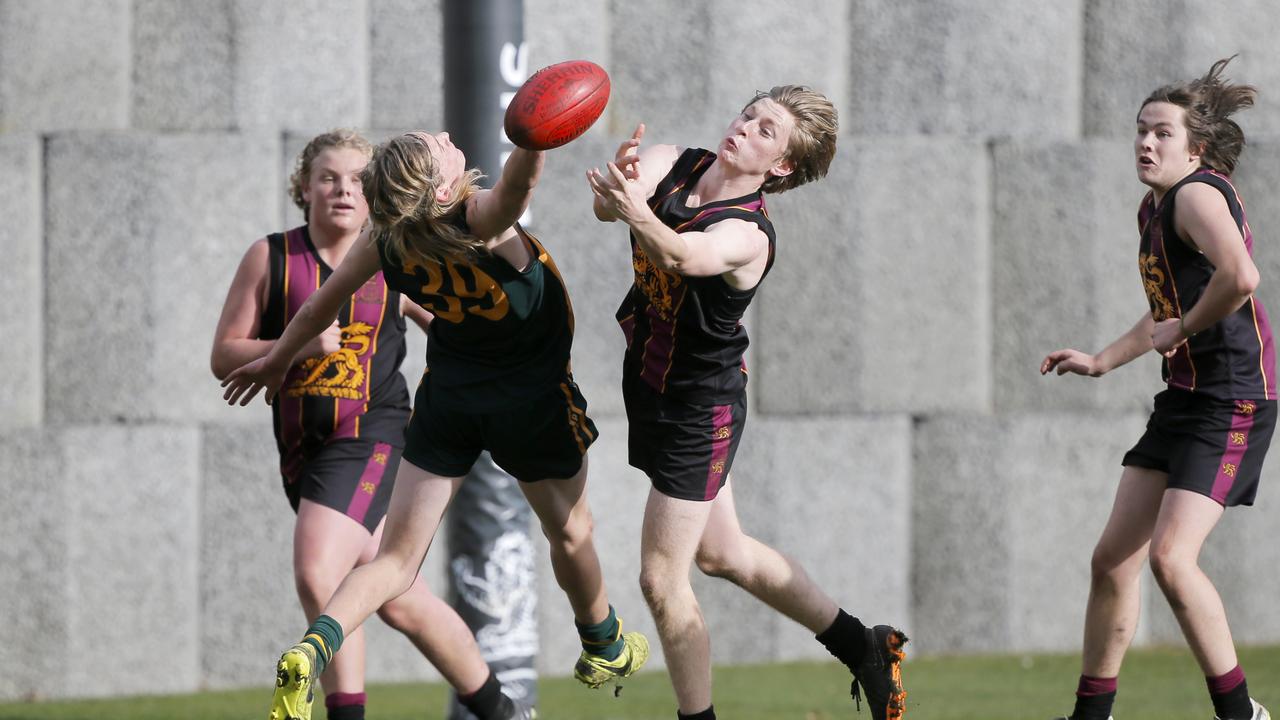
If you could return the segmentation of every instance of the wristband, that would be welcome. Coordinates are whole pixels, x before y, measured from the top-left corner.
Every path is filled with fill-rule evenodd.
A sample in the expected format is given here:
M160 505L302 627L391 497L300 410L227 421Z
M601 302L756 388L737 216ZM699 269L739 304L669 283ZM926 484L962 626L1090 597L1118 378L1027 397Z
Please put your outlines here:
M1192 337L1198 333L1189 332L1185 329L1184 320L1182 317L1179 317L1179 329L1184 338L1188 340Z

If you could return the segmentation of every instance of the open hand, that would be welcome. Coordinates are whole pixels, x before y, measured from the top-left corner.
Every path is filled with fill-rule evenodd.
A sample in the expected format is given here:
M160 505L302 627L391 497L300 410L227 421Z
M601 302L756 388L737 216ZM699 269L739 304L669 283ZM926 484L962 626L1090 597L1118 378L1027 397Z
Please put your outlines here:
M1073 349L1061 349L1051 353L1041 362L1040 371L1042 375L1054 370L1060 375L1071 373L1093 377L1101 376L1105 372L1099 367L1096 357Z
M627 179L636 180L639 176L639 160L638 149L645 130L644 123L639 123L632 137L622 143L615 154L614 163L622 172Z
M277 370L268 366L265 357L254 360L234 371L220 384L225 388L224 397L228 404L245 406L262 390L266 391L264 398L269 405L273 400L283 382L286 370Z
M646 192L639 180L628 178L615 162L608 162L606 175L596 168L587 171L587 178L596 200L597 205L616 218L630 224L642 217L644 212L648 210Z

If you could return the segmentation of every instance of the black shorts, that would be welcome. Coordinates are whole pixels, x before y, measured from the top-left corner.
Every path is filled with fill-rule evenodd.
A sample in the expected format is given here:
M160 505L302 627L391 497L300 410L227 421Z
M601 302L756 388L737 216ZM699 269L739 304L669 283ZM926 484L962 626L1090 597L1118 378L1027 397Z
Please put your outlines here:
M1252 505L1255 498L1263 461L1271 440L1276 421L1276 400L1224 400L1205 397L1188 391L1171 388L1156 395L1154 409L1144 434L1135 446L1124 456L1122 465L1146 468L1168 473L1168 488L1192 491L1206 496L1225 506Z
M303 498L341 512L364 526L370 533L374 532L386 513L402 451L386 442L355 438L336 440L303 452L299 469L283 477L284 490L295 513Z
M746 422L747 403L745 390L731 403L724 405L696 405L660 395L642 382L625 382L624 397L629 428L628 443L630 464L646 473L655 489L668 497L695 501L709 501L715 498L729 475Z
M423 378L416 393L413 413L406 430L405 460L426 471L445 477L466 476L483 450L488 450L496 465L521 482L572 477L579 471L588 448L598 436L598 431L586 412L587 404L577 385L568 377L533 399L494 412L472 413L431 404L430 373Z

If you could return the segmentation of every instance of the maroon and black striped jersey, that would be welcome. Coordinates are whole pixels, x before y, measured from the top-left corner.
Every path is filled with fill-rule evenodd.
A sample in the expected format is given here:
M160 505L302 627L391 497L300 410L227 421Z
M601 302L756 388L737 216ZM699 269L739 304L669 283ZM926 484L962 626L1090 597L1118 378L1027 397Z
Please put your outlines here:
M746 385L746 368L743 357L749 342L745 329L740 322L759 285L746 291L731 287L722 276L690 277L664 271L650 261L632 234L631 241L634 282L615 315L628 340L624 366L624 382L640 380L659 393L695 404L726 404L738 396ZM689 194L717 156L706 149L689 148L683 152L648 201L658 219L677 232L698 232L726 219L740 219L754 223L768 236L768 260L762 280L774 263L775 233L766 211L763 193L758 191L746 196L689 207L687 203Z
M409 415L409 398L406 384L399 370L405 355L405 321L399 310L399 294L389 289L380 271L356 291L341 309L337 319L342 331L341 349L322 358L308 358L290 368L273 405L274 428L285 478L292 478L302 460L301 449L344 438L364 438L403 447L403 429ZM333 272L317 253L306 225L268 236L270 273L267 303L261 319L260 339L277 339L307 299Z
M1259 299L1251 296L1238 310L1192 337L1163 362L1162 375L1169 386L1227 400L1272 399L1276 398L1275 359L1272 335L1267 315ZM1155 321L1182 316L1200 300L1215 268L1205 256L1177 235L1174 225L1174 208L1178 191L1188 183L1199 182L1212 186L1223 194L1249 253L1253 255L1253 240L1242 202L1227 175L1202 167L1172 187L1157 205L1149 192L1140 205L1138 220L1140 231L1139 270Z

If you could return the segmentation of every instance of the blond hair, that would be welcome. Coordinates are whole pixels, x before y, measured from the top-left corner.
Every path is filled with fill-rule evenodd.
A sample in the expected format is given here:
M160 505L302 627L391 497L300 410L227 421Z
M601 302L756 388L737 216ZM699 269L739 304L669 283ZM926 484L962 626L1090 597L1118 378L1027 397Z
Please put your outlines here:
M363 191L368 204L374 242L385 243L391 257L402 261L423 263L451 259L469 261L481 251L484 241L461 229L450 220L461 211L467 199L480 189L478 183L482 175L478 169L470 169L463 173L453 186L448 200L442 204L437 197L440 179L438 166L430 151L424 133L410 133L389 140L375 148L372 158L362 173Z
M774 86L768 93L759 92L742 110L765 98L769 98L785 108L793 116L795 123L788 145L786 156L794 166L793 172L785 176L771 176L761 185L764 193L780 193L826 176L835 153L838 131L838 114L834 106L823 94L801 85Z
M369 141L356 131L348 128L339 128L319 135L310 140L296 160L294 172L290 175L290 196L296 206L303 211L304 217L309 216L309 204L304 199L303 192L310 179L313 162L320 153L329 148L350 148L360 151L367 158L371 156L373 149Z

